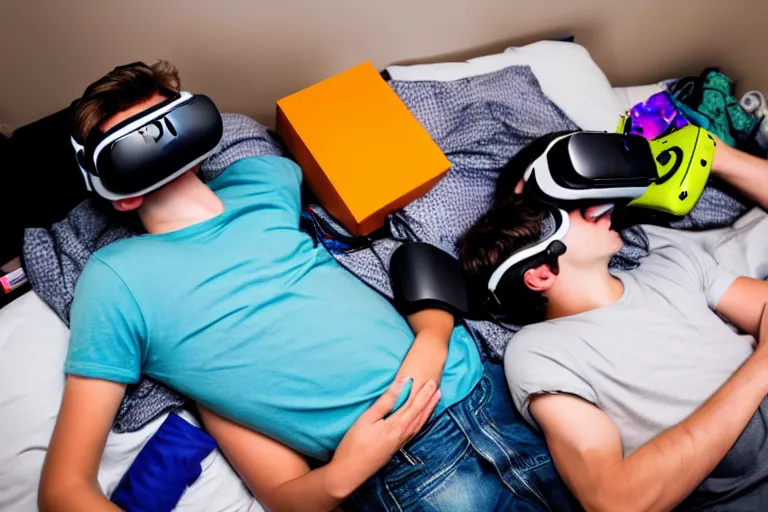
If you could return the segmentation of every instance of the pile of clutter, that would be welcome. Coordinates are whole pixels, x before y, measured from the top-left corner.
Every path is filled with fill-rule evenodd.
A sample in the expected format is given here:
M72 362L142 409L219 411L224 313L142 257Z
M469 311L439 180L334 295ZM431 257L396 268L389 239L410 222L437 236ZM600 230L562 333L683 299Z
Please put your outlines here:
M740 100L735 97L733 80L716 69L707 69L696 77L686 77L665 82L666 91L653 95L644 102L634 106L628 114L626 123L620 130L642 135L652 140L689 123L706 129L717 136L725 143L748 153L765 158L768 154L768 109L764 95L758 91L748 91Z

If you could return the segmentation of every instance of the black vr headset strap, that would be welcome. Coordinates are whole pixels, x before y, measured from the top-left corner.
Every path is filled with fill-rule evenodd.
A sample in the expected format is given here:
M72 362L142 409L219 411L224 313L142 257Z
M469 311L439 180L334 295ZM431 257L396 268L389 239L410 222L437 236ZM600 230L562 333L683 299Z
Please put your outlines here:
M419 242L412 242L401 245L392 256L390 264L390 277L396 306L401 313L408 315L426 309L440 309L448 312L457 317L465 317L469 312L469 302L467 288L459 262L454 257L431 245Z
M552 240L543 251L518 262L506 271L493 292L488 291L487 305L490 311L494 314L504 315L503 311L513 307L512 301L515 297L515 290L525 285L523 279L526 272L531 269L547 264L555 272L558 267L558 258L566 252L566 246L561 240Z

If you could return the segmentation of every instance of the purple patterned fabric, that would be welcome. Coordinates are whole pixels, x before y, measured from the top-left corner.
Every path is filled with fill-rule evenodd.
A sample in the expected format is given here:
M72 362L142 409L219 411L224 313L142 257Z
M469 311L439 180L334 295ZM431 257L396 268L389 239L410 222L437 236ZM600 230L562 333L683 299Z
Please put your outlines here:
M649 140L654 140L668 131L673 131L682 128L690 123L670 100L666 92L660 92L649 97L645 102L639 103L630 109L630 119L624 132L640 135Z

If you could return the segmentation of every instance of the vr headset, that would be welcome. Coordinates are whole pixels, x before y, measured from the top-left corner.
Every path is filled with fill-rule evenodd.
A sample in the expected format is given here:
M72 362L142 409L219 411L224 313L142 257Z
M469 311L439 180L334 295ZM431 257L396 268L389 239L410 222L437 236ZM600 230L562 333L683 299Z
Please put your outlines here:
M158 104L125 120L104 133L94 129L83 146L71 138L79 167L88 189L109 200L117 200L144 195L166 184L200 163L213 153L221 139L223 131L221 114L208 96L179 92Z
M650 142L640 135L597 132L574 132L554 139L544 152L524 172L525 190L541 202L567 210L601 204L623 205L660 211L675 216L681 216L691 212L704 190L710 173L715 147L714 140L706 130L690 125L663 137Z
M561 242L569 226L567 211L605 204L605 208L594 209L593 216L600 217L618 206L661 212L669 216L683 216L691 211L703 193L709 177L715 149L714 139L707 131L691 124L651 142L639 135L601 132L575 132L555 138L542 154L528 166L524 174L525 185L524 190L551 210L539 242L514 253L495 270L489 280L487 287L493 302L501 305L521 281L522 274L528 269L543 264L556 265L557 257L565 253L567 247Z

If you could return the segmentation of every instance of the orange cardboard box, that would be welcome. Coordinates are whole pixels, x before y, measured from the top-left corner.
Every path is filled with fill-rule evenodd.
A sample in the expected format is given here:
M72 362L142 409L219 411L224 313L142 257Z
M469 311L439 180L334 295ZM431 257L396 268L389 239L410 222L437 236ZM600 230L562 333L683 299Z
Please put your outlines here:
M451 164L434 141L369 61L358 66L277 101L277 132L301 167L306 181L325 209L337 219L352 235L367 235L383 225L388 214L399 209L431 189L441 176L449 170Z

